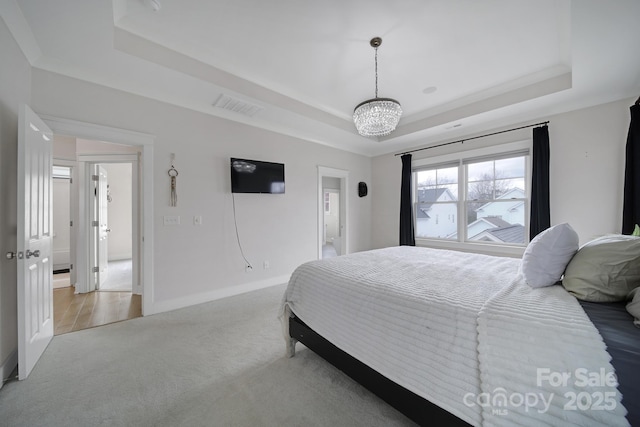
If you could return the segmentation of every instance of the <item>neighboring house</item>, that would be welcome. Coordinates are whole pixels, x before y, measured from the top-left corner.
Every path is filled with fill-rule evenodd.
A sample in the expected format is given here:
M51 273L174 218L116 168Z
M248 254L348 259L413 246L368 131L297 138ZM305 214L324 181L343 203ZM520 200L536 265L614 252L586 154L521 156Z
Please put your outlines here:
M479 240L475 238L486 230L507 227L512 225L498 217L484 217L479 219L467 225L467 235L469 240ZM446 237L453 240L457 239L457 231Z
M511 226L488 229L483 231L477 235L473 236L469 240L490 242L511 243L524 243L525 235L525 229L523 225L519 224L515 224Z
M525 212L525 203L521 200L517 200L507 201L510 199L521 199L525 197L524 189L514 188L502 195L494 201L487 203L476 210L477 215L477 219L490 217L499 218L510 224L524 224Z
M418 202L416 208L416 237L425 237L444 238L457 230L457 221L456 223L457 209L456 198L448 188L433 188L429 189L419 189L417 193Z
M525 243L524 216L524 202L520 200L509 201L509 199L516 199L524 196L524 191L520 189L516 188L507 192L496 200L506 200L504 201L492 201L482 206L476 210L478 219L467 225L467 239L474 241L500 242L503 243ZM445 237L448 239L457 240L457 230Z

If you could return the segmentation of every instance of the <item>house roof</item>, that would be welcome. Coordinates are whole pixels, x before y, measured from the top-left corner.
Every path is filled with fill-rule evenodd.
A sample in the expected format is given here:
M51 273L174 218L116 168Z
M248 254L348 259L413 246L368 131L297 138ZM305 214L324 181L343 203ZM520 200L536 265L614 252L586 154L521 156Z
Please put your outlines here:
M496 200L503 200L515 198L520 198L524 197L524 190L523 190L519 188L513 188L508 191L497 198ZM481 211L487 207L497 202L491 201L479 207L476 211L477 212ZM521 204L523 203L519 203L519 205Z
M488 234L495 238L490 240L495 240L506 243L524 243L525 231L525 227L519 224L515 224L507 227L503 227L490 229L485 230L477 235L472 237L471 240L482 240L483 235Z
M483 220L492 224L495 228L499 228L511 226L512 225L508 222L498 217L493 216L490 216L486 217L482 217L475 221L479 221ZM470 224L468 225L470 226L474 223Z
M40 1L34 0L7 0L0 3L0 15L30 63L34 67L300 139L373 156L480 133L624 98L640 92L640 55L632 55L640 38L640 1L500 0L485 2L405 0L392 5L382 0L342 2L269 2L254 0L217 1L185 0ZM394 133L377 139L359 136L352 120L354 106L374 95L374 52L368 41L377 35L383 38L378 57L380 96L397 99L405 111Z
M444 188L431 188L427 189L418 189L417 194L419 204L420 203L427 204L431 204L434 202L439 200L440 198L448 189Z

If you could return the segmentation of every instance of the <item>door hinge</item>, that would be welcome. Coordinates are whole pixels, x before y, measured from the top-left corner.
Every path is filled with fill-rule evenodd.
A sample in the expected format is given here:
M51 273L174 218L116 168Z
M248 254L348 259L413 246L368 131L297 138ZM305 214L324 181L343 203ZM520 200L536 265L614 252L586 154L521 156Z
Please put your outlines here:
M93 221L92 222L92 226L94 227L98 227L99 225L99 221L95 220Z
M70 270L73 270L73 264L70 264Z
M98 266L94 267L93 268L93 273L99 273L99 271L100 271Z
M73 178L69 178L71 179L69 181L71 185L73 182Z
M91 176L92 181L99 181L99 176L97 175L92 175L92 178Z
M73 227L73 221L70 221L70 226Z

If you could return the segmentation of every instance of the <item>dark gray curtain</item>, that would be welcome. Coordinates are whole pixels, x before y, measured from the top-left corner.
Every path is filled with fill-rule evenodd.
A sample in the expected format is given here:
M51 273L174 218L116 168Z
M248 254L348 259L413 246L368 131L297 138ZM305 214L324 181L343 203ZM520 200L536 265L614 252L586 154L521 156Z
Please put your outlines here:
M531 199L530 230L530 239L532 239L541 232L550 227L549 179L549 170L550 154L548 126L533 128L533 161Z
M634 230L635 224L640 224L640 99L630 108L631 114L631 119L626 146L625 174L624 193L623 213L622 234L631 234Z
M406 154L401 156L402 164L401 194L400 203L400 219L399 244L402 245L415 246L415 242L412 210L413 212L412 199L412 188L411 190L412 177L411 164L412 154Z

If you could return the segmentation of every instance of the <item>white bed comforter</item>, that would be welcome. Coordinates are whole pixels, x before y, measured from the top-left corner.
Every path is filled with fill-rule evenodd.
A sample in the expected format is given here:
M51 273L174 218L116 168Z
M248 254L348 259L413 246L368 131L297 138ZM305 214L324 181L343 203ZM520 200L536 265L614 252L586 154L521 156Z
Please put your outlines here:
M593 410L568 414L554 406L561 403L559 398L541 415L542 405L525 411L524 405L516 408L517 400L505 406L483 404L483 398L490 398L505 389L506 393L525 392L549 393L549 390L530 389L532 368L549 368L551 372L575 369L575 353L565 357L567 344L574 346L578 342L579 353L583 355L578 364L588 370L611 369L601 338L576 301L560 287L533 290L524 285L518 274L520 260L415 247L394 247L306 263L293 273L283 300L282 318L285 337L289 343L287 314L291 311L324 338L388 378L473 425L540 425L540 417L550 425L569 425L577 419L585 421L582 425L599 425L598 417L604 417L609 425L627 425L618 392L615 411L604 411L592 417ZM556 349L543 345L549 334L542 327L548 323L557 336ZM554 330L569 319L571 326ZM540 311L540 304L548 304L550 309ZM546 356L542 360L534 356L542 351ZM546 364L560 358L560 363Z

